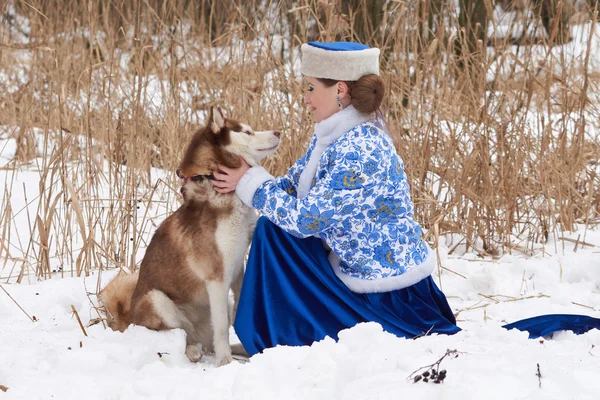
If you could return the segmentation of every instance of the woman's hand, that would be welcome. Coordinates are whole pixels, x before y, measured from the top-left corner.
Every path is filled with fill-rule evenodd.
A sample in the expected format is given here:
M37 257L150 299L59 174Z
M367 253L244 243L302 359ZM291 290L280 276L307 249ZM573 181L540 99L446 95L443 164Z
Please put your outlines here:
M214 171L213 176L217 179L212 181L211 181L216 191L220 193L228 193L235 190L238 182L241 178L248 170L251 166L240 156L241 166L238 168L232 169L218 164L218 169L223 172Z

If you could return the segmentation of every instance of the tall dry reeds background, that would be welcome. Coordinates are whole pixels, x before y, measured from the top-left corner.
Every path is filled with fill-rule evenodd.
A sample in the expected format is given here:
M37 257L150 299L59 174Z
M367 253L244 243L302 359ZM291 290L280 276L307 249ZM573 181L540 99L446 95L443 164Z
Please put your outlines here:
M523 252L580 224L590 227L600 223L600 105L598 43L597 2L545 0L510 2L475 1L321 0L96 0L17 0L0 2L0 143L14 145L14 156L2 169L5 177L0 204L0 265L2 278L49 277L53 271L77 276L98 268L134 268L148 239L160 221L179 204L174 172L187 141L213 105L223 106L233 117L259 128L281 128L285 136L281 149L263 164L274 174L282 174L305 151L313 123L302 103L304 87L298 72L300 44L309 40L355 40L382 48L381 75L387 86L382 112L409 174L416 215L431 242L437 235L452 234L456 246L488 256L516 250ZM38 193L27 193L23 179L38 179ZM512 18L500 19L502 7Z

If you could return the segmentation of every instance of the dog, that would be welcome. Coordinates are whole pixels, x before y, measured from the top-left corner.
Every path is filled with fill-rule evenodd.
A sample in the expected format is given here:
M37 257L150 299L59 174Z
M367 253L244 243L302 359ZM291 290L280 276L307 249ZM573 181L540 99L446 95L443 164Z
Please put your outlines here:
M256 132L248 125L227 118L221 108L212 108L205 126L194 134L177 171L181 183L182 205L159 226L149 244L141 263L139 274L129 275L120 272L99 294L99 299L106 309L108 326L115 330L124 331L131 323L155 330L182 329L187 333L186 356L193 362L198 362L206 351L215 353L217 367L232 362L232 349L229 342L229 328L237 310L244 273L243 265L257 219L256 212L242 203L234 192L224 194L216 192L210 181L219 164L231 168L240 167L240 156L251 166L257 165L262 159L276 150L280 143L280 131L266 131ZM229 289L233 291L233 308L229 303ZM238 351L243 354L243 348L239 347Z

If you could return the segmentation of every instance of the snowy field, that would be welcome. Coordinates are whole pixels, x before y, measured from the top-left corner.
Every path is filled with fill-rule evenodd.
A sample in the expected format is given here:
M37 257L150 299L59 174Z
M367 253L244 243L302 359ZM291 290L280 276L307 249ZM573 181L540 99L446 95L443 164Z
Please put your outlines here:
M593 246L577 246L568 240L536 249L537 256L527 258L517 255L506 255L497 260L485 260L468 255L448 257L448 245L440 243L441 264L454 272L442 269L441 283L463 331L453 336L430 336L414 340L402 339L386 333L375 323L362 324L340 333L339 343L327 338L309 347L278 347L252 357L248 363L235 363L218 369L214 367L214 358L207 356L199 364L191 364L184 355L185 340L183 331L157 332L133 326L123 333L114 332L98 324L85 328L85 336L70 308L73 304L84 326L97 317L86 291L95 284L98 277L54 279L29 285L2 285L34 322L4 293L0 293L0 383L9 389L0 395L4 399L315 399L598 399L600 391L600 330L593 330L581 336L559 331L553 338L529 339L527 333L500 328L503 323L546 313L584 314L600 318L600 233L587 231L585 242ZM448 371L443 384L416 382L407 379L413 372L440 359L449 350L457 351L443 359L439 368ZM113 275L105 272L102 285Z

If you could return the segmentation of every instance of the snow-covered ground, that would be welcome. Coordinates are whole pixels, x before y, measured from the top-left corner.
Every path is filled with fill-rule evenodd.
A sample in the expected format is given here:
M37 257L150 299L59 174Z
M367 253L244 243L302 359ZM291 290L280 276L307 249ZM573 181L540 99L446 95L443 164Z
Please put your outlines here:
M427 399L598 399L600 391L600 330L594 330L579 336L566 332L556 333L552 339L528 339L527 333L500 328L503 323L546 313L580 313L600 318L600 232L587 231L585 242L596 247L577 245L569 241L550 242L533 257L506 255L497 260L483 260L470 255L448 256L448 244L440 242L440 254L443 268L440 281L463 331L453 336L430 336L414 340L398 338L385 332L375 323L362 324L340 333L339 343L330 338L306 347L278 347L252 357L248 363L235 363L218 369L214 367L214 358L207 356L199 364L191 364L184 355L185 340L183 331L157 332L133 326L123 333L114 332L98 324L85 328L85 336L70 308L74 306L84 325L98 316L92 306L96 298L85 293L94 292L98 277L53 279L29 285L2 285L34 322L0 289L0 384L10 388L0 398L13 399L192 399ZM447 377L442 385L406 380L415 370L438 361L448 350L458 351L442 360L440 368L447 370ZM115 273L102 274L103 286ZM569 237L577 239L578 232Z

